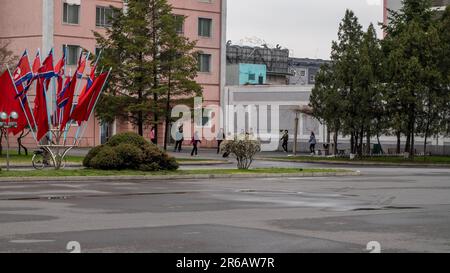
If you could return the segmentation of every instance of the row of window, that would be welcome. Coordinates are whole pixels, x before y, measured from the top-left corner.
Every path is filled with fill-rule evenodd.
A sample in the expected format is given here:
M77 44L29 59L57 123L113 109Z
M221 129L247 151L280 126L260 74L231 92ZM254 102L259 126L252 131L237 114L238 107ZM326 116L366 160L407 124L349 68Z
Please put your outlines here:
M80 5L77 5L65 3L63 5L63 24L69 24L78 25L80 21ZM107 27L111 26L111 19L113 15L113 11L110 7L106 7L96 6L96 26L101 27Z
M63 3L63 23L68 24L78 25L80 21L80 5L72 5L67 3ZM111 26L111 18L114 16L112 8L107 7L96 6L96 26L101 27L107 27ZM198 18L198 35L201 37L212 37L212 19L208 18ZM183 22L184 16L180 15L174 15L179 23L177 26L177 31L180 35L184 33L184 26Z
M64 45L62 50L66 49L66 55L67 65L77 65L78 60L80 52L81 52L81 47L76 45ZM211 72L211 62L212 56L213 55L209 54L200 53L199 55L198 53L198 71L203 73L207 73ZM96 50L95 54L97 55L100 49L96 48Z

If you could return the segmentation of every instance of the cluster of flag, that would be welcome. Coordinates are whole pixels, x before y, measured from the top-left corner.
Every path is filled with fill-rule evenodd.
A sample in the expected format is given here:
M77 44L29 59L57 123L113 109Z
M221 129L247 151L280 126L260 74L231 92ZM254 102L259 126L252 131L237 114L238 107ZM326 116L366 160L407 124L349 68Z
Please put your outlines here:
M96 63L92 65L88 80L79 95L76 88L81 84L88 57L85 53L80 54L76 71L73 75L66 75L66 52L54 67L53 49L42 63L39 50L32 65L26 50L12 74L8 68L0 77L0 112L10 113L14 111L18 113L17 128L11 129L11 133L15 135L20 133L29 125L37 142L47 135L51 128L57 129L61 132L67 132L71 121L81 123L88 120L110 72L101 73L96 78ZM36 93L33 109L28 99L28 92L35 82ZM53 88L50 86L52 79L56 80ZM53 96L54 100L48 100L49 96ZM53 101L53 106L49 105L49 101ZM78 94L78 100L74 101Z

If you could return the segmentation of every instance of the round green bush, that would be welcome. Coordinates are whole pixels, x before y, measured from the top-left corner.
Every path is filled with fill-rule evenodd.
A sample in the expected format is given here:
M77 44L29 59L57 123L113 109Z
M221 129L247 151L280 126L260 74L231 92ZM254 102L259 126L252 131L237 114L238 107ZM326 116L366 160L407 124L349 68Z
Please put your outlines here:
M83 160L83 166L88 168L92 167L91 164L91 160L103 149L104 145L100 145L95 147L90 150Z
M180 167L179 166L175 159L160 149L160 148L146 140L140 135L133 133L123 133L112 137L106 144L96 147L91 150L83 161L83 166L90 168L107 170L116 169L132 169L145 171L176 170Z
M134 145L126 143L122 143L117 146L113 147L114 150L122 161L123 163L121 167L121 168L128 169L138 169L140 165L143 161L144 159L144 155L141 149L138 147Z
M90 165L92 168L104 170L118 169L122 169L123 167L123 161L119 156L117 152L111 147L107 146L105 146L101 148L101 149L95 157L94 156L90 162Z
M146 146L144 145L149 144L151 143L138 134L137 134L133 132L128 132L124 133L118 134L112 137L108 140L107 145L112 146L117 146L121 144L131 144L136 146L139 147Z

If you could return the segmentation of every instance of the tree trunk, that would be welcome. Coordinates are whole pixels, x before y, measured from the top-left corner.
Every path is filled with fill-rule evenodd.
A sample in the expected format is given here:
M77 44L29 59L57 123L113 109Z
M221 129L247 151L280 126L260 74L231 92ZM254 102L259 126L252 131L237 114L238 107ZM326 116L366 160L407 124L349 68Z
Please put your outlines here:
M153 94L154 104L154 125L155 131L154 129L155 137L155 145L159 144L158 143L158 131L159 116L157 112L158 108L158 95L155 91ZM157 61L158 57L158 53L157 34L155 30L156 26L153 26L154 30L152 34L153 46L152 59ZM157 64L154 60L153 65L153 86L155 90L159 88L158 73L158 69ZM156 8L153 8L152 14L152 18L153 22L156 21Z
M168 89L167 93L166 112L165 123L164 142L164 150L167 151L168 141L169 136L169 132L170 114L170 108L171 90L171 77L169 76L168 79ZM171 73L169 67L169 75Z
M335 132L333 137L334 147L333 152L335 156L338 154L338 136L339 130L337 129L335 129Z
M371 154L371 137L370 130L367 131L366 140L366 145L367 145L366 149L367 147L366 151L365 151L368 156L372 155Z
M396 149L397 154L400 154L401 150L401 133L399 130L396 134L397 138L397 151ZM379 141L379 134L378 136L378 143Z

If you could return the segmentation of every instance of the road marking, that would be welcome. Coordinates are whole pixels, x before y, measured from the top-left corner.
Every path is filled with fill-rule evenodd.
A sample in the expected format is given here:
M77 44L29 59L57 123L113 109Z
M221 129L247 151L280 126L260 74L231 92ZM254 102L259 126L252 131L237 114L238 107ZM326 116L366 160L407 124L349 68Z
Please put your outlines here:
M27 244L40 243L53 242L56 240L34 240L30 239L28 240L11 240L10 243L23 244Z

